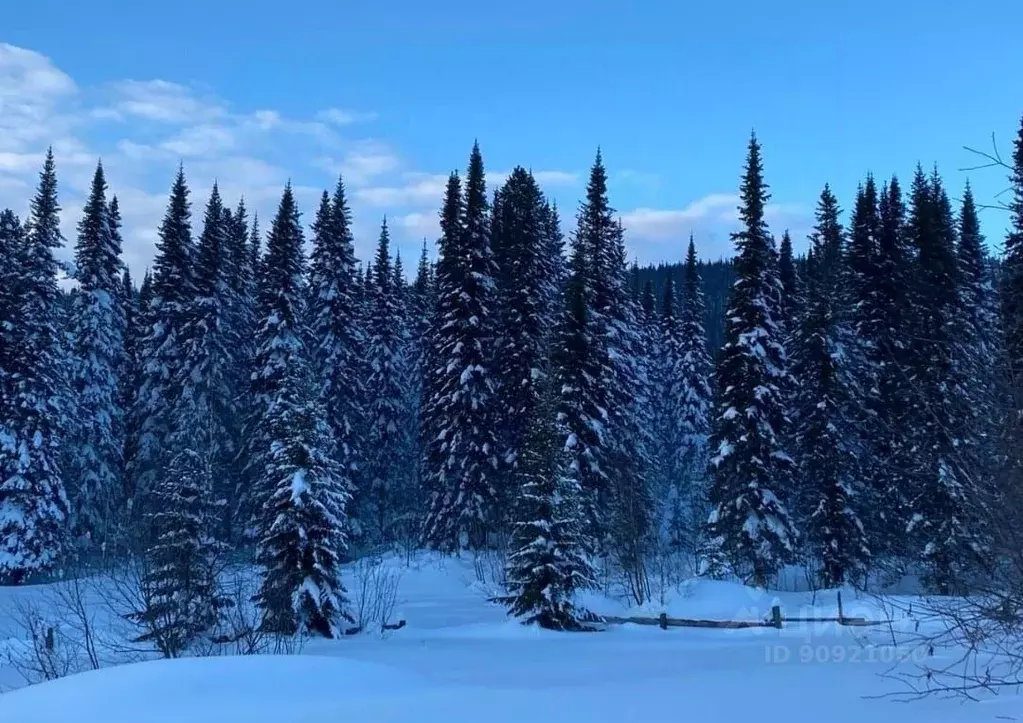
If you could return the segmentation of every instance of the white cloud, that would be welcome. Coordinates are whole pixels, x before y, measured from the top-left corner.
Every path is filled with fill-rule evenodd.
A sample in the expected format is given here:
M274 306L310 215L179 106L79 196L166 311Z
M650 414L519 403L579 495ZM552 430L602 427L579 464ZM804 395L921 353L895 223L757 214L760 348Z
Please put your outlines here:
M358 200L370 205L380 207L405 205L430 206L439 207L448 178L448 174L432 174L417 172L406 172L403 185L357 188L353 196Z
M739 198L736 194L717 193L704 196L679 209L636 208L621 215L631 253L639 258L641 263L675 262L683 258L690 233L696 240L698 252L703 258L714 259L731 255L733 251L730 233L737 228ZM791 231L795 242L804 235L810 224L809 211L801 204L768 204L764 212L773 233L778 237L787 227Z
M579 183L581 175L577 172L554 170L541 170L539 171L530 171L541 188L555 186L573 186ZM492 189L503 184L511 174L511 171L486 171L486 182Z
M378 177L397 171L402 165L400 158L386 143L370 139L358 141L339 159L327 156L316 159L316 165L334 176L341 174L346 184L360 186L368 184Z
M435 239L440 235L439 216L437 211L431 212L414 212L400 216L394 219L393 225L403 230L406 236L413 239L425 238L429 240Z
M162 142L161 148L184 158L195 157L204 157L233 150L236 145L236 136L229 128L210 124L205 124L184 129L173 137Z
M576 172L571 172L552 170L554 171L534 171L533 175L536 180L541 186L548 185L556 186L559 185L573 185L579 183L580 179L580 174Z
M327 123L339 126L345 126L360 122L374 120L378 115L374 113L364 112L334 108L321 110L317 115L317 119Z
M213 99L201 98L189 87L163 80L126 80L115 83L111 88L114 98L113 105L105 110L117 117L133 116L147 120L165 123L193 123L220 117L226 114L226 110L221 103Z
M37 52L0 43L0 207L9 206L24 218L46 147L52 145L56 155L64 231L70 242L63 255L72 255L75 229L97 159L102 158L111 193L118 196L124 220L125 258L138 278L151 263L168 191L179 163L183 163L192 191L193 229L198 233L207 196L214 179L229 205L244 196L250 213L258 213L265 232L287 181L292 181L306 224L312 221L323 185L330 189L338 172L347 180L354 213L357 249L364 260L371 254L383 214L388 216L396 246L417 251L424 236L432 243L439 233L438 212L449 175L415 168L386 139L348 136L354 124L372 121L376 114L333 107L305 117L292 117L276 108L241 108L216 93L163 79L117 81L100 87L79 87L71 76ZM680 259L690 230L696 233L705 257L731 253L727 235L734 223L737 200L733 194L710 194L680 209L637 208L623 215L630 251L645 262ZM549 194L562 189L566 198L579 198L584 175L576 171L549 169L532 172ZM768 207L772 229L792 225L794 234L806 215L801 208L780 205ZM633 170L611 172L612 181L640 185L653 179ZM489 189L507 178L507 172L488 172ZM566 211L562 222L567 233L575 224Z
M54 144L70 133L70 121L59 114L59 109L74 100L78 93L77 87L72 79L41 54L0 42L0 151L17 154L42 152L46 145Z
M27 100L21 91L27 86L34 90L38 100L75 93L77 88L73 80L65 73L59 69L46 57L34 51L0 42L0 99L4 100L5 110L10 102L16 107Z

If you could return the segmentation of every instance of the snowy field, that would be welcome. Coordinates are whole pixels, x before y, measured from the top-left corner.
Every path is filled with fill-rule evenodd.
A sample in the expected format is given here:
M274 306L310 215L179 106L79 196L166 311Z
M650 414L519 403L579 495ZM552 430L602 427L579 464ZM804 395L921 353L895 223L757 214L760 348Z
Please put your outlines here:
M889 628L843 628L829 623L789 624L783 629L730 630L672 629L626 625L591 634L558 634L524 628L507 618L502 608L487 602L488 590L476 582L471 564L425 558L409 567L393 559L385 563L400 579L394 618L408 621L402 630L307 643L300 654L194 658L116 666L17 689L18 673L0 662L0 680L8 691L0 696L0 723L206 723L302 723L306 721L521 723L523 719L624 723L634 721L865 723L869 721L948 723L1023 720L1023 698L1005 694L976 704L936 698L904 703L884 696L905 692L905 686L887 676L898 656L908 656L901 669L909 672L925 651L893 650ZM642 614L729 619L763 619L776 602L788 617L835 615L835 592L770 594L727 583L700 581L683 586L661 605L647 605ZM16 646L14 614L28 598L45 594L42 588L0 589L0 640ZM874 600L845 593L845 614L875 618L884 614ZM593 596L587 603L604 614L641 614L618 602ZM900 618L901 629L917 623Z

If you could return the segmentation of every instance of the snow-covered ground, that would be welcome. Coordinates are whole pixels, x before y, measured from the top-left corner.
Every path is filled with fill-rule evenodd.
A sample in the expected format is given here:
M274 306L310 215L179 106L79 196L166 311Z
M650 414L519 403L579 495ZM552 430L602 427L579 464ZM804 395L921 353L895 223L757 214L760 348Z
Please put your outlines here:
M0 723L162 723L302 723L306 721L521 723L522 719L624 723L630 720L703 723L756 721L853 723L880 722L972 723L1023 719L1023 697L1004 695L978 704L932 698L906 704L883 697L906 689L886 676L896 656L886 628L843 628L830 624L787 625L784 629L715 630L620 626L595 634L557 634L523 627L507 618L503 609L488 602L485 587L473 583L472 565L426 559L408 569L396 560L385 563L402 572L396 616L408 621L402 630L308 643L300 655L196 658L138 663L89 672L0 694ZM770 594L727 583L700 581L684 586L661 605L646 605L645 615L665 610L672 616L761 620L777 602L788 617L835 614L835 592ZM845 614L873 617L883 614L874 601L845 592ZM16 598L33 594L32 589L0 590L0 636L14 634L4 615ZM632 613L623 603L590 596L589 604L605 614Z

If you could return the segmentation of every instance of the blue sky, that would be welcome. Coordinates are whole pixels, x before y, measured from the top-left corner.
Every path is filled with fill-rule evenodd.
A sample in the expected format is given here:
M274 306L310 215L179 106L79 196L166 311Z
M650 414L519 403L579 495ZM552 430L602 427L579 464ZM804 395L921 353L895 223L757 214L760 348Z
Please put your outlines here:
M1016 0L933 3L916 0L863 0L853 3L727 1L695 5L679 1L517 0L513 3L305 0L296 3L183 1L172 2L32 0L6 13L0 45L0 202L22 213L45 145L55 144L70 236L94 162L101 155L126 217L126 257L136 271L148 264L167 189L178 161L184 163L198 206L216 177L228 198L243 194L264 217L271 212L285 180L293 180L309 221L318 192L344 170L351 192L362 258L367 256L385 212L406 256L416 254L424 235L433 240L444 174L464 166L473 138L479 138L493 181L518 163L532 168L571 223L595 149L602 146L611 179L612 204L623 214L631 252L644 262L680 259L690 230L705 257L730 253L727 235L734 225L734 195L751 127L764 145L767 178L773 189L772 226L804 235L822 184L830 181L845 208L866 171L908 178L916 162L937 163L957 196L967 175L957 170L976 162L961 146L985 146L994 130L1006 151L1023 111L1023 55L1018 48L1023 5ZM982 203L1004 187L1004 172L988 170L968 174ZM1006 218L988 211L981 221L992 243L1000 242Z

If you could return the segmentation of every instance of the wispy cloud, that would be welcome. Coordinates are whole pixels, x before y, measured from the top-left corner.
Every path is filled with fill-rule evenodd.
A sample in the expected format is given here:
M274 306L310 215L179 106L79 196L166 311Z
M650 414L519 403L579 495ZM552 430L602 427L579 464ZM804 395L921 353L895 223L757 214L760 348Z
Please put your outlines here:
M70 242L63 254L73 254L75 228L96 161L102 158L112 193L119 197L124 218L125 258L138 276L151 262L170 184L179 163L183 163L192 189L193 225L198 229L206 196L215 179L229 204L244 196L250 210L259 214L266 227L286 182L291 180L307 223L311 222L322 187L332 188L337 173L343 174L349 186L360 256L370 257L382 215L388 216L396 244L412 252L425 236L431 243L438 234L438 214L448 173L414 166L391 140L372 133L373 112L334 107L296 118L275 107L244 108L213 90L162 79L126 79L96 87L81 86L46 56L30 50L0 43L0 207L8 206L24 217L46 148L52 145L57 157L64 232ZM680 259L690 230L698 236L705 257L731 253L728 234L735 226L736 197L728 192L707 195L679 208L638 207L623 213L631 253L648 262ZM564 231L571 232L573 200L582 196L585 172L541 167L532 171L542 187L562 199ZM767 209L773 228L805 229L809 215L802 207L780 204ZM609 169L613 193L618 184L628 184L633 192L660 179L633 169ZM504 181L509 170L488 172L489 189Z
M679 261L683 258L690 233L696 238L700 255L705 258L717 258L731 255L733 251L730 233L737 227L739 198L736 194L716 193L704 196L679 209L638 208L622 214L622 221L636 253L642 262L654 263ZM791 230L795 238L803 237L810 223L810 210L799 204L769 204L765 209L765 215L774 232L778 235L786 228Z
M372 112L355 111L351 110L335 108L328 108L320 111L317 115L317 119L338 126L347 126L355 123L371 121L377 119L377 114Z

